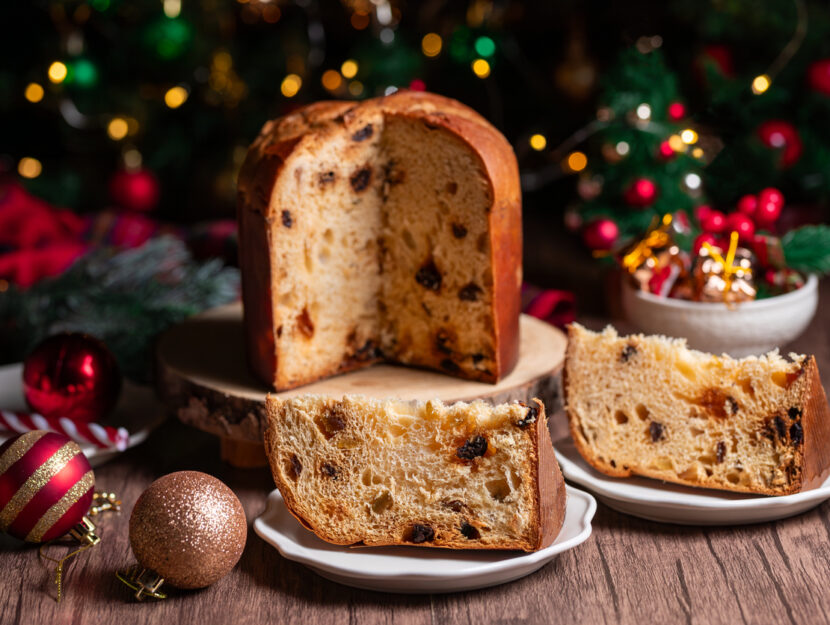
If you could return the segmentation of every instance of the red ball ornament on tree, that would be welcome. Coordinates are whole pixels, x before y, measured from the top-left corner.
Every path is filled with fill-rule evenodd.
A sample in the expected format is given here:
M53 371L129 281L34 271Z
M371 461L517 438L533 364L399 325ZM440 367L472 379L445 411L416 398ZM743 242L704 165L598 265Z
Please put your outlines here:
M821 94L830 96L830 59L824 59L813 62L809 67L807 76L808 84L813 91Z
M678 121L684 118L686 114L686 110L685 105L681 102L677 101L671 103L668 108L667 112L668 116L671 120Z
M634 207L646 207L651 205L655 200L658 192L656 184L650 179L644 177L634 180L625 192L624 197L627 204Z
M702 233L695 238L692 249L693 254L697 255L705 242L711 245L715 245L716 239L714 235L710 233Z
M586 226L583 231L583 240L588 247L593 250L609 250L613 248L619 236L619 229L616 223L609 219L597 219Z
M82 422L98 421L115 406L121 386L121 375L115 359L103 343L88 335L77 333L65 333L52 336L41 343L25 358L23 372L23 389L26 400L32 410L48 417L63 417Z
M694 214L696 219L701 225L703 222L712 211L712 208L708 205L704 204L697 206L694 210Z
M718 234L725 230L727 222L724 213L716 210L711 210L701 222L702 229L707 233Z
M757 133L762 143L766 146L781 151L779 163L782 168L789 168L798 161L803 151L803 144L794 125L784 120L770 120L761 124L757 129Z
M758 199L756 195L747 194L740 198L737 203L737 209L740 213L752 218L755 214L758 206Z
M144 212L152 210L158 202L160 193L159 183L156 177L151 171L144 169L133 171L123 170L116 172L110 181L109 189L112 200L121 207L131 210Z
M94 474L88 461L77 444L62 434L36 430L13 437L0 446L0 465L7 467L0 478L0 529L22 540L37 543L44 542L63 536L81 522L89 510L94 494Z
M749 217L739 212L736 212L729 215L727 219L727 230L730 232L738 232L740 240L745 241L751 240L755 232L755 224Z
M664 141L659 144L658 153L661 158L666 161L670 160L676 156L676 154L669 141Z

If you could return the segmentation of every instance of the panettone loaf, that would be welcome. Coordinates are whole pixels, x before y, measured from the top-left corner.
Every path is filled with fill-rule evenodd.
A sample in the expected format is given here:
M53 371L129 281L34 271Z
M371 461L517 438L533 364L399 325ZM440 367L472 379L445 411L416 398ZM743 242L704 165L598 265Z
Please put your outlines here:
M340 400L311 395L282 400L267 398L268 423L264 440L273 476L289 510L301 523L326 541L346 545L415 545L461 549L517 549L531 551L552 544L564 521L565 493L563 479L553 453L542 403L535 399L530 406L517 403L494 406L481 401L444 406L440 401L410 402L347 396Z
M610 327L597 334L573 323L569 328L569 341L563 373L564 399L572 436L581 455L598 470L613 476L625 477L634 474L687 485L770 495L788 494L820 485L830 472L830 414L814 357L791 355L791 362L772 352L764 356L735 360L726 355L716 356L688 349L684 340L640 335L621 337Z
M240 259L249 363L257 375L280 391L383 360L431 368L465 378L495 382L513 367L517 358L521 267L521 216L518 171L514 153L502 135L474 111L452 100L431 94L405 92L360 103L321 102L266 124L250 150L239 176Z

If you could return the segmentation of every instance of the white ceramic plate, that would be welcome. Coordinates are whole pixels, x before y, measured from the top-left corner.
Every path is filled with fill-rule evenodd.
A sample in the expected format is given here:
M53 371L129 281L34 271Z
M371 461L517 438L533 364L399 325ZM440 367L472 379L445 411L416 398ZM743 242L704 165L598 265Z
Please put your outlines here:
M130 435L128 448L139 444L145 440L151 431L165 419L164 407L156 398L151 387L133 384L125 380L121 392L120 398L113 412L102 424L117 427L125 427ZM29 412L22 391L22 363L0 366L0 409L18 412ZM115 449L102 449L90 443L79 445L93 467L99 466L115 457L122 452ZM10 437L7 432L0 430L0 444Z
M599 473L585 461L578 452L571 438L566 437L555 444L556 455L566 479L581 485L595 493L598 499L608 506L621 512L653 521L687 525L734 525L764 522L785 518L807 511L830 498L830 478L819 488L791 495L776 497L749 495L706 489L692 488L641 477L615 478Z
M265 512L253 522L256 533L288 559L302 563L329 580L363 589L400 593L442 593L469 590L510 582L536 571L561 553L583 543L591 534L591 523L597 504L592 495L567 485L566 517L560 534L551 546L536 552L528 553L517 552L449 550L400 546L394 547L352 548L327 543L300 525L287 509L277 489L269 495Z

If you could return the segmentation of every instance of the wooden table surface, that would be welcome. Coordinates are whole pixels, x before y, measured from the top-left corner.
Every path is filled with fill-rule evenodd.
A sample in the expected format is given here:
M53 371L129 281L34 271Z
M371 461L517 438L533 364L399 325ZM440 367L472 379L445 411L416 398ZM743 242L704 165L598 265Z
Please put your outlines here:
M590 539L525 579L494 588L447 595L394 595L358 590L327 581L302 566L285 559L250 530L243 558L228 576L207 590L175 593L168 600L135 603L114 575L116 569L132 561L127 535L131 505L150 482L169 472L187 469L206 471L225 481L240 497L250 524L263 509L266 495L274 486L266 469L232 469L218 461L218 439L169 420L143 444L96 471L97 487L117 492L125 503L123 512L100 521L102 544L78 558L67 570L64 602L55 604L51 572L38 560L36 548L5 538L0 540L0 623L202 623L262 624L267 622L312 625L327 623L593 623L830 623L830 502L799 516L777 522L739 527L686 527L654 523L621 514L599 504ZM825 389L830 381L830 308L821 308L807 333L790 346L793 350L815 353L825 376ZM830 304L830 287L822 288L821 304ZM554 432L563 432L564 424L557 421Z

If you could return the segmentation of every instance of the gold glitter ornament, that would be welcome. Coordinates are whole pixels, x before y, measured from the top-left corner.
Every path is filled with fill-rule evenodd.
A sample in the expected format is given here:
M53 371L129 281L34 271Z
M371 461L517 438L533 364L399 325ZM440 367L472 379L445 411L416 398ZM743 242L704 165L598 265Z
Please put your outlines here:
M130 519L129 536L133 553L140 566L118 574L119 579L135 590L138 599L145 595L163 598L164 594L159 591L162 582L181 589L194 589L209 586L228 574L241 557L247 538L247 523L244 511L238 498L223 482L205 473L194 471L182 471L166 475L153 482L137 500Z

